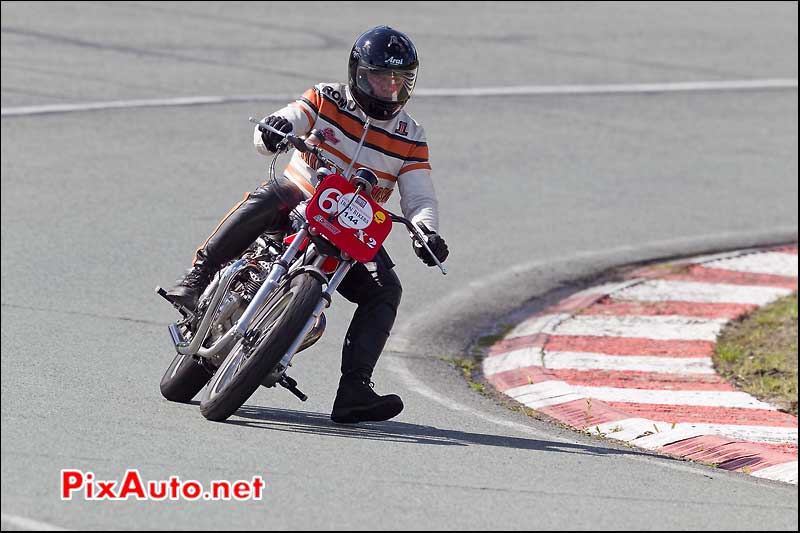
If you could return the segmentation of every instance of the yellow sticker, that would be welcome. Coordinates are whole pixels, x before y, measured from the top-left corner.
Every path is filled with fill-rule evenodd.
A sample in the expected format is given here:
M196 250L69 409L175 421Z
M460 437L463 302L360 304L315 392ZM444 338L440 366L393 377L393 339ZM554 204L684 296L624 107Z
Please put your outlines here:
M374 218L374 219L377 224L381 224L385 222L386 218L385 213L379 211L375 213Z

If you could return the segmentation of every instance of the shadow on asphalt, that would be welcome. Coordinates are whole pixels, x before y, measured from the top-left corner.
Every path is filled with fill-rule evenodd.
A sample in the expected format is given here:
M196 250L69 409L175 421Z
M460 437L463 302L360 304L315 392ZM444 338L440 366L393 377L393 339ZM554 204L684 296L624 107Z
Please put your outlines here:
M329 414L245 405L238 410L234 416L246 420L228 419L225 424L277 431L324 436L417 444L448 446L465 446L474 445L493 446L526 450L550 451L591 455L651 455L637 450L624 450L578 444L459 431L393 421L381 422L370 422L353 425L336 424L330 420Z

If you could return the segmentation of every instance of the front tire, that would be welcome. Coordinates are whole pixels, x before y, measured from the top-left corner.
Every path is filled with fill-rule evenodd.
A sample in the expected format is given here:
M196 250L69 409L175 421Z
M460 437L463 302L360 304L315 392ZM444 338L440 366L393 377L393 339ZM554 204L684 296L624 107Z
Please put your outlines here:
M241 340L235 345L202 393L200 409L205 419L222 422L238 410L260 386L263 380L283 357L312 315L321 298L322 285L319 279L303 272L285 283L274 292L249 330L259 330L258 336L252 341L249 353Z

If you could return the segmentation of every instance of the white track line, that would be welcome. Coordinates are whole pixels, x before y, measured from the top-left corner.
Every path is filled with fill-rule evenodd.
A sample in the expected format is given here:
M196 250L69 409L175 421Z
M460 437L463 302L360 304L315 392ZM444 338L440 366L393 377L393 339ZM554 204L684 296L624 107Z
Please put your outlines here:
M208 96L129 100L92 102L69 104L56 104L3 108L0 112L1 116L20 116L44 114L52 114L117 109L127 109L157 107L173 107L203 105L213 105L246 102L272 101L277 102L288 102L294 100L297 96L283 95L253 95L251 96Z
M694 375L698 374L711 375L716 375L711 357L687 358L681 358L650 356L617 356L598 353L570 352L547 352L545 356L545 365L548 369L561 370L601 370L655 373L677 375Z
M613 421L597 425L596 430L611 438L626 441L634 440L647 432L653 433L664 434L675 431L680 433L671 433L667 438L678 434L677 440L684 438L691 438L690 432L694 432L693 436L712 435L720 435L733 439L748 442L773 443L788 443L798 444L798 429L794 427L764 426L700 423L673 423L665 421L657 421L641 418L630 418L622 420Z
M785 463L766 468L753 472L751 475L762 478L781 481L796 484L798 483L798 461L792 461L794 462Z
M782 444L789 443L798 445L798 427L766 426L751 426L704 423L678 423L677 427L686 425L693 426L701 431L705 434L711 434L722 435L737 440L754 442L758 442Z
M674 82L627 84L602 84L533 86L438 89L420 90L417 95L446 97L453 96L483 96L544 95L598 94L684 92L738 90L778 89L798 88L798 79L762 79L760 80L728 80L685 82Z
M523 404L534 409L571 402L571 401L585 399L586 397L575 392L575 388L562 381L556 381L554 380L511 388L502 393L508 395Z
M508 352L501 355L486 357L483 361L483 373L487 376L511 370L533 366L543 366L542 355L542 348L538 347L530 347Z
M794 254L775 252L770 252L742 256L710 262L702 265L709 268L715 268L741 272L777 275L789 277L798 277L798 256Z
M783 296L791 294L792 290L775 287L771 287L680 281L652 280L614 293L611 297L616 300L631 300L648 302L675 301L703 303L719 303L765 305Z
M769 404L758 400L746 393L737 391L697 391L636 389L609 387L572 386L572 391L583 396L609 402L617 402L647 404L698 406L753 409L776 411L775 407Z
M715 341L719 332L728 321L721 319L707 319L669 315L665 316L622 316L578 315L559 324L555 331L556 335L565 336L592 336L642 338L658 340Z
M570 318L570 314L564 313L562 314L553 314L539 315L526 320L515 327L503 338L506 340L536 334L552 334L559 323L566 319Z
M69 531L66 529L62 528L46 523L14 515L2 514L0 518L4 524L8 524L24 530L45 531Z
M508 389L503 393L530 407L537 408L565 403L579 399L590 398L608 402L636 403L643 404L699 406L754 409L774 411L775 407L769 404L761 402L744 392L712 391L644 390L607 387L573 386L561 381L553 380Z
M762 90L767 89L797 89L798 79L757 79L747 80L677 82L630 84L528 86L465 88L420 89L415 92L415 97L420 98L432 97L481 96L485 97L500 96L570 95L613 94L637 94L675 92ZM114 109L122 109L175 106L205 105L267 101L288 102L294 100L297 95L241 95L239 96L206 96L77 103L11 107L1 108L0 115L4 117Z
M715 375L712 358L708 357L688 358L679 358L655 356L619 356L600 353L578 352L547 352L545 361L541 347L527 347L514 350L498 355L487 356L483 361L483 373L487 376L507 371L537 366L555 370L602 370L644 372L677 375Z

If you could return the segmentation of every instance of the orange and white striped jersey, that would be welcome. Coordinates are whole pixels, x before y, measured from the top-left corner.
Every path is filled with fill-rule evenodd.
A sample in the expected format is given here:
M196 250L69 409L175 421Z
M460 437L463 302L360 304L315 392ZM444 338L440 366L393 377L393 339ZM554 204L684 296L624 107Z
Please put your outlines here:
M435 232L438 228L438 206L430 172L429 154L424 129L403 109L394 119L387 121L371 121L366 139L353 170L360 167L367 167L377 174L378 183L373 192L373 198L381 205L388 200L397 183L400 193L400 204L403 215L415 223L423 222ZM301 98L274 113L291 121L295 135L307 135L313 128L324 132L325 141L320 147L341 174L349 165L364 131L366 116L356 103L345 83L321 83L306 91ZM283 174L311 196L314 192L316 157L295 151ZM264 155L272 155L264 144L258 126L254 131L254 142L257 150Z

